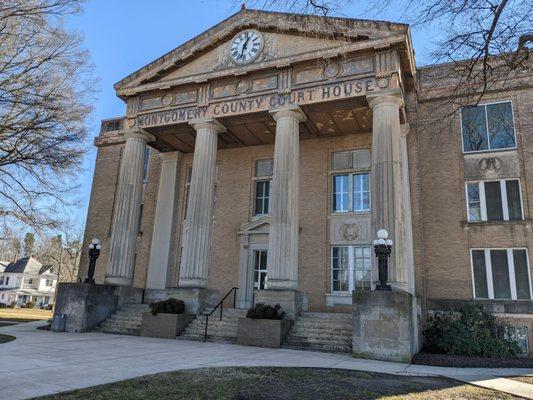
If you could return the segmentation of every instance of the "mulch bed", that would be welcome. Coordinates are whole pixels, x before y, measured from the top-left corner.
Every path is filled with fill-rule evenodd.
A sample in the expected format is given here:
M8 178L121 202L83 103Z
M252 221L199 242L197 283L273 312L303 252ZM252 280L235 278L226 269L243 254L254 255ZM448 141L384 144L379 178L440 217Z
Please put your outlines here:
M528 357L518 358L502 358L473 357L439 354L425 353L421 352L413 356L412 360L412 364L451 367L461 367L502 368L533 368L533 358Z

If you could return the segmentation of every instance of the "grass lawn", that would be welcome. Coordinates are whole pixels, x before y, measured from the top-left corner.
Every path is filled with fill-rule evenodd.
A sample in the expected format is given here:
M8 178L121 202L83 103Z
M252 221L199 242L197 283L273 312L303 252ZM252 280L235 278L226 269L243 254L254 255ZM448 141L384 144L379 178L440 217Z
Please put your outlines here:
M507 378L521 382L533 385L533 376L518 376L514 377L507 377Z
M27 322L39 320L46 320L52 318L52 311L49 310L33 309L4 308L0 310L0 324L2 321L11 322Z
M481 388L442 378L410 377L333 369L289 368L239 368L227 367L178 371L153 375L39 398L43 400L80 400L84 399L99 400L109 399L118 400L217 399L245 400L330 399L372 399L391 400L410 399L453 400L474 400L489 399L508 400L517 398L506 394Z
M16 337L8 335L0 334L0 344L5 343L12 341L16 339Z

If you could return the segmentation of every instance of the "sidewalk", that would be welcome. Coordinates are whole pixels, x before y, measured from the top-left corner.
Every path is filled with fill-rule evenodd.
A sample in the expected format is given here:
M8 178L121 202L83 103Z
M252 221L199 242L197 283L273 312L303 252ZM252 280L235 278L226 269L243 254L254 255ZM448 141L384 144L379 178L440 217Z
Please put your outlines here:
M344 355L283 349L270 349L224 344L150 338L92 333L78 334L49 332L34 329L43 322L39 321L0 328L0 333L16 336L17 340L0 345L0 378L2 382L2 399L24 399L123 380L145 375L182 369L230 366L263 366L336 368L403 375L442 376L526 398L533 399L533 386L501 377L523 375L533 375L533 369L497 369L433 367L357 359Z

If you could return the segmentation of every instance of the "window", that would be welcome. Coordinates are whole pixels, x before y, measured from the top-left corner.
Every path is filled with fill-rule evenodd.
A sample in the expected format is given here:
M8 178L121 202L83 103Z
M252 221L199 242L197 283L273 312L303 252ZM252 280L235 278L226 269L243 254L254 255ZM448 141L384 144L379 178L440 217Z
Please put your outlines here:
M32 285L33 283L33 278L28 278L28 285Z
M334 153L332 157L332 212L366 212L370 211L370 173L367 171L370 167L370 152L367 150L360 150L356 151L347 151Z
M0 285L3 285L4 283L4 277L2 277L4 276L0 277Z
M192 165L187 168L186 180L185 193L185 204L184 202L185 208L185 212L184 217L185 221L187 219L188 205L189 195L191 183L192 175Z
M49 287L52 286L53 282L53 280L51 279L46 279L45 284L45 286Z
M143 183L146 183L147 181L149 167L151 152L151 148L147 146L145 149L143 163Z
M332 292L348 292L354 290L367 290L371 289L372 275L371 270L372 262L370 246L364 245L359 246L332 246L331 251Z
M512 106L510 101L466 107L461 108L461 120L463 147L463 152L471 152L515 148L516 146L513 117Z
M520 184L518 179L511 180L484 181L474 182L467 182L466 186L468 217L468 221L472 222L481 221L494 221L523 220Z
M526 249L471 249L471 256L473 280L474 298L479 299L510 299L514 300L531 299L531 288L528 257Z
M254 289L267 289L267 260L268 250L264 249L260 250L253 250L254 264Z
M7 286L9 283L9 276L5 278L5 285Z
M273 162L272 158L267 160L258 160L255 162L254 181L254 195L253 216L263 216L269 214L270 192L273 170Z
M520 349L522 355L528 355L528 330L526 326L502 326L502 332L500 332L500 336L506 339L515 341Z

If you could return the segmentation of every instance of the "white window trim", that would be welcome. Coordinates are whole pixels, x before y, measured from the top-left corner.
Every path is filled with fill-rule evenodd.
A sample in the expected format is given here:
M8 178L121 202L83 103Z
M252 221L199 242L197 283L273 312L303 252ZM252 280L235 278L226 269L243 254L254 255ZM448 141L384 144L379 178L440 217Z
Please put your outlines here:
M331 174L331 213L336 214L341 214L354 213L359 214L370 213L372 210L372 192L371 188L372 182L371 171L367 170L361 170L354 172L335 172ZM355 175L362 175L364 174L368 174L369 180L369 208L365 210L356 211L354 205L354 179ZM348 210L344 211L336 211L335 209L334 182L334 178L337 176L348 176Z
M252 200L251 209L252 219L258 219L270 215L272 195L272 190L273 170L271 175L256 176L257 163L260 161L268 161L272 160L273 163L273 158L262 158L258 159L253 159L252 184ZM268 207L269 213L263 214L255 214L256 190L256 181L270 181Z
M330 294L339 295L344 295L352 293L353 290L355 290L355 255L355 247L366 247L370 248L370 290L373 286L372 249L370 244L331 244L330 247L330 267L329 267L331 279L330 280ZM338 291L334 290L333 267L333 247L348 247L348 291Z
M268 178L268 176L266 177L261 177L253 178L253 189L252 214L253 218L257 219L266 216L270 215L271 206L271 202L272 198L271 199L272 181L272 177ZM268 208L269 212L267 213L255 213L255 207L257 198L256 196L257 182L269 182L269 187Z
M526 254L530 300L533 300L533 296L528 249L523 247L515 247L511 248L470 248L470 255L471 273L473 298L481 300L508 300L510 299L495 299L494 294L492 268L490 252L494 250L503 250L507 251L508 269L510 286L511 298L510 300L526 300L528 299L517 299L516 281L513 252L515 250L524 250ZM488 298L478 298L475 289L474 263L473 262L473 251L477 251L475 250L484 251Z
M522 217L520 220L511 220L515 221L525 220L524 211L521 181L519 178L510 178L508 179L495 179L491 180L469 181L465 182L466 209L467 213L467 221L474 223L487 222L488 220L487 216L485 192L485 182L500 182L500 190L502 201L502 209L503 221L509 221L509 208L508 204L506 182L509 181L518 181L519 194L520 200L520 205ZM478 184L479 190L480 208L481 220L472 220L470 217L469 207L468 188L468 184ZM494 223L498 221L490 221Z
M488 121L486 109L486 106L490 105L506 103L511 103L511 108L513 127L513 134L515 143L515 147L509 147L497 149L490 149L490 139L487 131L487 143L489 148L485 150L470 150L466 151L464 148L463 130L462 119L462 107L459 111L459 118L461 134L461 140L462 150L463 154L467 154L489 152L505 151L517 149L518 145L515 126L514 107L512 99L508 99L510 100L506 100L491 102L485 102L477 104L477 106L485 106L485 117L487 129L488 129Z

